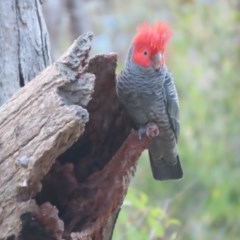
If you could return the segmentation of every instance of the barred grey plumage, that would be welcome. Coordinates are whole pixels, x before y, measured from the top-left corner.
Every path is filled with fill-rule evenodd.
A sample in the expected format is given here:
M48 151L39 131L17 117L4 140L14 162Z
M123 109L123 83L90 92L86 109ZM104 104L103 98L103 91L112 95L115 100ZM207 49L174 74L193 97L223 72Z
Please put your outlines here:
M133 48L130 48L127 60L125 67L119 75L117 79L117 83L116 88L119 99L125 108L128 115L132 121L135 129L138 129L145 126L149 123L155 123L159 129L159 135L150 143L149 150L149 154L151 166L154 178L158 180L177 179L182 178L183 174L178 155L177 144L179 133L179 110L178 97L172 76L165 65L157 71L153 67L146 68L134 63L132 56L133 52Z

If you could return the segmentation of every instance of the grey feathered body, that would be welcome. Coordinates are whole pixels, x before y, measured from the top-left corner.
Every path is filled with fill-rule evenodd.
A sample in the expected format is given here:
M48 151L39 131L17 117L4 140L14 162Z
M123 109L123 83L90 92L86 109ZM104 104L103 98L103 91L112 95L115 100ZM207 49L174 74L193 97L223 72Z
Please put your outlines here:
M178 155L177 144L179 132L179 108L177 92L171 75L166 66L163 66L158 72L152 67L144 68L134 63L131 59L132 49L130 49L127 61L125 67L118 77L117 82L117 94L133 123L135 128L138 129L145 126L149 123L156 123L159 129L159 135L151 143L149 147L149 153L152 170L154 178L159 180L176 179L181 178L183 174Z

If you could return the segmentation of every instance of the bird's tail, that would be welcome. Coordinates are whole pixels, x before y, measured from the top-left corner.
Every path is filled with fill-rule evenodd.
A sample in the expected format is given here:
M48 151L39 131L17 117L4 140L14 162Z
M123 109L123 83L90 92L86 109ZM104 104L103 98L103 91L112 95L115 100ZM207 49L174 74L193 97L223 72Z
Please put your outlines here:
M156 160L151 158L151 154L149 153L150 160L153 177L157 180L167 180L176 179L180 179L183 177L183 173L180 161L179 162L179 158L177 155L177 163L174 165L168 165L163 158Z
M176 157L176 163L172 164L168 163L163 157L162 152L160 147L159 149L159 145L157 146L154 144L150 144L149 149L149 155L150 161L153 177L157 180L162 180L181 179L183 176L183 172L179 158L179 156Z

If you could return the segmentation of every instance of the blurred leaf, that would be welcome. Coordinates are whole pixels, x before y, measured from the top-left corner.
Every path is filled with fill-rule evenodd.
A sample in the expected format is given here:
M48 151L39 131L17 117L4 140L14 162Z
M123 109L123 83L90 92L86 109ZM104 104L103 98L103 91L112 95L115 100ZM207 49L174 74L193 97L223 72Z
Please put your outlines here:
M181 223L178 219L172 218L171 217L168 221L168 224L171 225L179 225L177 226L181 225Z
M147 222L152 232L154 232L154 236L157 237L163 237L165 233L163 226L160 223L159 225L159 221L157 219L150 217L148 217L147 220Z

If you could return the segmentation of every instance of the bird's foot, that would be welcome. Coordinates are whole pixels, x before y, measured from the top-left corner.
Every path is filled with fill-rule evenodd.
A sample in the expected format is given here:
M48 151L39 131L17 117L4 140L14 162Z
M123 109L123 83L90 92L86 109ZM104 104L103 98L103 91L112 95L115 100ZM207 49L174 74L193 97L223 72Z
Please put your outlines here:
M159 135L159 129L157 125L153 123L148 123L146 127L146 136L150 139L152 139Z
M145 133L146 135L149 139L152 139L159 135L159 129L157 125L153 123L148 123L146 126L142 127L139 128L138 132L139 140L142 140L142 137Z

